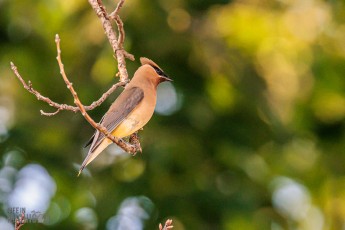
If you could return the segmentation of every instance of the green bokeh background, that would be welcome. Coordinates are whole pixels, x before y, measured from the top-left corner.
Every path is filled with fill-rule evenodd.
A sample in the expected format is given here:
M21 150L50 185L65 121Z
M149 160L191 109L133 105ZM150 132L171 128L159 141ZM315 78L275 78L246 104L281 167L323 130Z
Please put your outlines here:
M106 229L107 221L116 214L122 202L128 197L146 197L150 207L146 209L149 216L144 222L145 229L158 229L158 223L172 217L176 229L343 229L345 225L345 1L297 0L264 1L186 0L127 0L121 13L126 33L125 49L136 56L136 62L127 61L129 74L133 74L139 65L139 57L144 56L156 61L173 80L178 100L176 110L168 115L156 114L140 134L144 154L133 157L104 153L89 166L83 176L76 178L78 166L82 161L86 151L82 147L93 133L92 129L79 113L62 112L52 117L40 116L39 109L50 112L54 110L25 91L10 69L10 60L16 64L24 79L31 80L35 89L57 102L73 104L72 98L59 74L54 37L56 33L60 34L63 60L68 75L84 104L89 104L97 99L116 81L117 66L100 22L86 0L61 1L55 0L0 0L0 137L1 171L7 166L15 170L13 176L0 175L15 186L17 172L29 164L38 164L45 168L56 184L56 191L52 198L47 212L52 220L49 224L26 224L22 229ZM116 92L102 106L89 113L98 122L116 96ZM81 221L76 213L86 206L97 218ZM0 193L2 208L0 215L6 218L7 197L12 193L8 190ZM114 1L104 1L109 13L116 7Z

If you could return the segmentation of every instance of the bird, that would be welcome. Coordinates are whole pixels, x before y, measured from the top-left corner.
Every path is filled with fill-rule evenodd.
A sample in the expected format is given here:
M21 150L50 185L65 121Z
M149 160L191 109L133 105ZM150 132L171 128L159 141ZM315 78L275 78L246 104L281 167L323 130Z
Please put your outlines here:
M99 123L108 130L114 137L121 138L129 136L143 127L152 117L156 105L157 97L157 87L161 82L172 81L156 63L149 59L144 57L140 58L141 65L134 74L133 78L131 80L125 87L125 88L112 104ZM83 169L90 163L109 145L113 143L110 139L106 138L104 134L97 130L86 145L85 147L91 145L87 155L80 168L78 175L79 176Z

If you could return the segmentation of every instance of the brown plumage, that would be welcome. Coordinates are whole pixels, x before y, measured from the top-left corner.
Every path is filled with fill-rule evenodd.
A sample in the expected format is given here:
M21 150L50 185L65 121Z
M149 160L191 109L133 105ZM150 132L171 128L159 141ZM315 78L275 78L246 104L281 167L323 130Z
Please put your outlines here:
M159 83L166 81L171 81L159 66L151 60L146 58L140 58L142 66L138 68L131 81L127 85L122 93L117 98L106 113L101 120L101 124L114 136L120 138L128 136L142 128L150 119L152 117L156 103L156 99L157 95L156 90ZM87 145L91 144L88 154L83 163L79 171L79 175L85 167L99 155L112 141L105 137L105 135L97 130Z

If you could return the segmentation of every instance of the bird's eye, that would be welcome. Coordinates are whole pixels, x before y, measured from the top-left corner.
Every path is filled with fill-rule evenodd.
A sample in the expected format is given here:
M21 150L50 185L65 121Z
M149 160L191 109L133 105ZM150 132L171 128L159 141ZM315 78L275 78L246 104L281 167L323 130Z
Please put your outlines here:
M160 70L162 69L160 69L156 67L155 66L155 71L156 71L158 75L162 75L164 73Z
M162 76L163 75L164 75L163 71L159 68L155 66L152 66L155 70L157 74Z

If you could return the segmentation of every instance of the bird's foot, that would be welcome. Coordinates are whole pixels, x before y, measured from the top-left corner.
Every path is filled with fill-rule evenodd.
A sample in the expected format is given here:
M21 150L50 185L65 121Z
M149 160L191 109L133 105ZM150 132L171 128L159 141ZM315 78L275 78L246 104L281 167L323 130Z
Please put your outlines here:
M143 153L142 152L142 150L139 139L137 132L135 133L134 133L130 136L129 141L129 143L133 145L135 147L136 151L134 154L133 152L133 156L136 155L137 152Z

